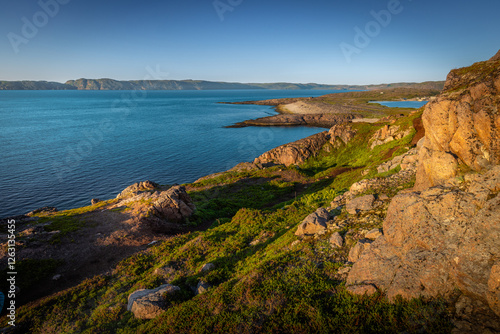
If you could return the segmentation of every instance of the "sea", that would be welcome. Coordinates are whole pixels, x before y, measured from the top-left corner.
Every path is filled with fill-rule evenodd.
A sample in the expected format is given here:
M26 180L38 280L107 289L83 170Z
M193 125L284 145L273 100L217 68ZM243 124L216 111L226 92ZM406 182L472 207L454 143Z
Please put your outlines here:
M90 205L91 198L112 199L125 188L136 182L149 180L162 184L180 184L192 182L206 175L227 170L244 161L252 161L261 154L277 146L303 138L325 130L311 127L263 127L225 128L237 122L276 114L273 108L267 106L223 104L219 103L292 97L313 97L343 91L319 90L220 90L216 91L0 91L0 218L23 214L40 207L52 206L62 210Z

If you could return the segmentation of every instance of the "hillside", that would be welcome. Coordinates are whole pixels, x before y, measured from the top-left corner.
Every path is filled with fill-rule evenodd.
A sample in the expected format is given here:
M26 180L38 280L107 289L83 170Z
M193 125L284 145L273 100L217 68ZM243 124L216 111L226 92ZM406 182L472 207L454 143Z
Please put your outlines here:
M39 81L0 81L0 90L105 90L237 90L254 89L287 90L309 89L336 90L362 90L381 89L401 87L420 89L434 89L441 90L445 82L404 83L373 85L332 85L316 84L312 83L308 84L282 83L243 83L215 82L199 80L143 80L121 81L110 79L83 79L69 80L65 84L53 82Z
M500 333L500 149L499 144L500 60L494 58L449 73L444 91L420 110L380 109L372 116L367 109L362 117L378 119L374 122L340 122L323 132L277 148L225 172L205 177L190 184L172 186L146 181L129 186L117 198L68 211L41 210L18 219L18 284L26 305L18 308L16 327L5 330L23 333L458 333ZM344 96L341 103L352 109L357 105ZM1 325L6 326L9 319L3 316ZM5 246L2 261L6 263Z
M76 90L77 88L71 85L63 84L55 82L39 81L0 81L0 90Z

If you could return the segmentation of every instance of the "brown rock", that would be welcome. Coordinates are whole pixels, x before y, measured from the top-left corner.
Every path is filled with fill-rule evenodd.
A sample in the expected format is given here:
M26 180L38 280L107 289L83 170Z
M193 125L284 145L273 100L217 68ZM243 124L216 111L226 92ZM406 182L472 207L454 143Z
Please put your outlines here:
M100 202L101 202L101 200L96 198L92 199L91 200L91 205L94 205Z
M317 234L315 233L326 231L327 227L326 223L329 218L329 214L327 210L323 208L319 208L313 213L307 216L299 226L294 235L300 236L309 235Z
M286 166L301 164L309 158L317 155L330 138L327 132L325 131L300 140L295 142L283 145L269 151L263 154L254 160L254 164L264 164L269 163L282 164Z
M347 287L347 290L351 293L358 295L371 295L378 291L377 290L375 286L368 284L364 284L366 285L355 285Z
M117 198L121 198L138 194L138 193L146 191L154 190L159 187L159 185L149 180L141 182L135 183L132 185L123 190L117 197Z
M347 280L347 285L372 284L379 289L386 290L388 297L392 300L398 295L408 298L421 296L430 297L442 296L451 298L455 288L490 307L499 317L498 299L498 261L500 255L500 195L495 190L500 184L493 185L493 180L498 180L499 166L485 174L474 174L465 190L450 186L437 186L421 192L405 193L396 196L390 204L384 224L384 236L378 238L354 265ZM486 195L479 198L477 194L479 188L481 194L487 190Z
M370 249L372 242L372 241L367 239L363 239L358 241L356 245L352 248L351 249L348 256L348 261L353 263L358 261L358 259L362 256L364 252Z
M177 230L182 230L182 225L194 212L196 208L186 190L184 186L175 186L159 194L152 206L148 211L141 219L141 221L149 225L154 232L164 233L174 232Z
M365 235L365 237L366 239L375 240L383 235L382 231L378 228L371 230Z
M344 144L348 143L353 139L357 132L355 129L353 129L351 125L347 124L339 124L332 127L331 127L328 133L329 133L330 137L330 143L335 147L339 147Z
M500 116L498 112L500 104L500 62L481 62L468 68L453 70L448 76L444 92L435 100L427 104L422 118L426 133L426 140L420 155L420 164L417 174L416 189L422 190L428 187L444 183L446 177L454 176L453 167L459 161L476 171L490 168L495 165L500 164ZM444 168L440 167L443 163L448 167Z

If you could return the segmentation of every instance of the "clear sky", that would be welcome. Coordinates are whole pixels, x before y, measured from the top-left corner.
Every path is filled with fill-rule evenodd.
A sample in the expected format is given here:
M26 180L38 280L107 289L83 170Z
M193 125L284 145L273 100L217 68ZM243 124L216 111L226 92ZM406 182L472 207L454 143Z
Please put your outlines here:
M311 0L307 1L285 0L127 0L0 0L0 80L43 80L63 82L80 78L112 78L120 80L143 79L197 79L217 81L256 82L287 82L341 84L365 84L409 81L444 80L450 69L469 65L473 62L490 58L500 49L500 0L446 0L442 1L420 0ZM162 72L152 77L151 69ZM377 21L372 11L380 14Z

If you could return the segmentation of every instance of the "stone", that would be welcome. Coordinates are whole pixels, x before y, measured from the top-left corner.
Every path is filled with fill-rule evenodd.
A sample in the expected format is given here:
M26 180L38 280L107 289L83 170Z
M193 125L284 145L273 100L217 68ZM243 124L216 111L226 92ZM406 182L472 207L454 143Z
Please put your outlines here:
M380 289L386 291L390 300L394 300L398 294L405 298L442 296L451 299L456 289L487 306L500 317L499 298L499 276L498 259L500 255L500 196L497 191L492 191L485 187L481 191L489 191L485 196L477 197L478 184L486 184L497 178L498 167L484 174L478 174L467 179L474 180L464 189L444 185L433 187L421 192L408 192L397 195L390 204L384 224L384 235L378 238L354 265L347 279L347 285L371 284ZM353 248L349 261L354 260L357 254ZM495 185L490 184L491 189L496 189L500 184Z
M498 113L500 102L500 62L482 62L467 68L452 70L448 76L444 89L440 96L426 105L422 118L426 133L425 141L419 155L419 167L417 173L416 189L421 190L434 186L442 184L449 175L454 176L455 165L462 163L477 172L500 164L500 143L498 139L500 131L500 117Z
M137 195L139 193L146 191L151 191L156 189L160 186L156 183L148 180L141 182L135 183L124 189L117 197L118 198L123 198L129 196Z
M205 282L200 280L197 285L195 293L196 295L204 293L209 290L212 286L209 284Z
M333 248L342 248L344 241L341 235L337 232L336 232L334 233L333 233L329 240L330 244Z
M163 233L178 229L180 224L184 223L194 212L196 208L186 190L184 186L174 186L160 193L149 209L146 215L143 216L141 220L152 228L156 232Z
M92 199L91 200L91 205L94 205L100 202L101 202L101 200L96 198Z
M215 269L215 265L212 263L208 263L204 264L200 270L200 273L207 273Z
M52 280L56 281L61 279L62 277L62 275L58 274L56 276L55 274L52 278Z
M254 160L254 164L265 164L269 163L282 164L286 166L297 165L303 163L309 158L317 155L325 144L329 141L330 137L326 131L291 143L283 145L266 152Z
M129 295L128 300L127 310L133 313L136 318L141 319L152 319L165 312L166 308L168 305L168 297L181 290L179 287L168 284L166 284L154 289L144 289L138 290Z
M378 228L370 230L367 234L366 232L365 237L366 239L375 240L384 234L380 231L382 230Z
M349 201L347 201L346 208L347 212L353 215L359 213L357 212L368 211L373 210L375 207L375 201L376 199L374 195L366 195L354 199Z
M351 249L348 256L348 261L353 263L357 262L364 252L370 249L372 241L367 239L362 239L357 242L355 246L351 248Z
M319 208L313 213L307 216L302 222L295 233L296 236L313 235L321 231L327 231L327 222L329 218L329 212L323 208Z

